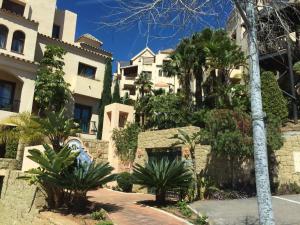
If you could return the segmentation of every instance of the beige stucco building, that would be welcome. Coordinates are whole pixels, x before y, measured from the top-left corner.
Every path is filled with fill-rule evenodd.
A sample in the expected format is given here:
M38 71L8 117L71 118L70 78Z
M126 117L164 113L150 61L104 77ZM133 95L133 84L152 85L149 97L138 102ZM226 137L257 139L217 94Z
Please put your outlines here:
M117 69L117 73L115 73L115 77L118 77L120 81L120 92L122 98L128 94L131 99L136 100L140 95L138 87L134 83L142 72L146 72L150 79L153 84L153 90L162 89L166 92L176 92L180 89L180 85L178 79L174 77L167 77L165 72L163 70L163 66L165 62L170 60L169 56L174 51L171 49L161 50L156 54L149 48L147 47L140 52L135 56L128 62L118 62Z
M46 45L58 45L66 50L64 71L65 71L65 80L69 83L74 99L74 103L71 108L74 113L74 118L80 123L84 137L94 138L97 131L98 117L97 112L99 101L101 97L105 66L105 62L107 58L112 58L112 54L102 49L101 47L103 43L91 35L86 34L75 40L77 18L76 14L67 10L63 11L56 8L56 0L0 0L0 120L9 116L22 112L31 112L33 107L33 102L36 74L38 63L41 59Z

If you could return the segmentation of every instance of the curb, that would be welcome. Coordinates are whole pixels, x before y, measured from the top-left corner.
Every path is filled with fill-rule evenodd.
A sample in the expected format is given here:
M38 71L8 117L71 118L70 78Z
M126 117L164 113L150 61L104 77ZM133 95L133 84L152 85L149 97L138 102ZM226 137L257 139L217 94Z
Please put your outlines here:
M188 225L193 225L193 224L186 220L173 214L157 208L145 205L144 205L145 207L150 208L159 212L163 214L167 215L176 219L182 222L183 222ZM134 203L137 204L137 202Z

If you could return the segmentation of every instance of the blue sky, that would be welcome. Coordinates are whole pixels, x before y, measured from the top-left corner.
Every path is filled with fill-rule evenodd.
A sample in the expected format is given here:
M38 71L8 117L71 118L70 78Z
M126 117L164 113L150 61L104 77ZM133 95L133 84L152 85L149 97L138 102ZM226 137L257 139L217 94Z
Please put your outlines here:
M66 9L78 13L77 30L77 37L82 34L89 33L100 39L104 43L103 48L113 53L115 61L129 60L131 58L144 48L146 47L147 39L143 32L139 32L138 25L129 29L122 30L115 28L114 29L101 27L98 23L102 16L107 16L107 11L98 1L107 2L113 0L58 0L57 5L59 9ZM187 31L179 34L174 37L165 39L150 39L148 46L156 53L159 49L174 48L181 38L188 35L191 31ZM203 27L196 24L193 29L195 31L200 31Z

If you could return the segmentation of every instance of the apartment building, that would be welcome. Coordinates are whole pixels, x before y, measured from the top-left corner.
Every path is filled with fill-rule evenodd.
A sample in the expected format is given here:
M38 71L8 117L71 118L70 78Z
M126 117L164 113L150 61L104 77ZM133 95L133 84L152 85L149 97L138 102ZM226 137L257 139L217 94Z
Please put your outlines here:
M56 0L0 0L0 112L0 120L18 113L25 112L32 112L36 74L38 63L41 59L46 45L56 45L62 47L67 52L65 56L65 80L69 83L74 99L74 104L71 106L74 113L75 120L79 122L84 136L88 138L95 138L98 125L98 105L101 98L102 88L105 69L105 62L107 58L112 58L112 54L106 51L101 48L103 44L101 41L89 34L85 34L75 40L77 18L76 14L67 10L63 11L56 8Z
M179 82L177 78L173 77L167 77L163 69L163 64L169 60L170 60L169 56L174 51L171 49L161 50L156 54L149 48L147 47L133 57L130 61L126 62L118 62L117 69L117 73L115 73L115 77L118 77L120 84L120 91L121 97L128 95L131 99L136 100L140 95L138 88L135 84L136 80L142 72L147 73L153 85L153 90L162 89L166 92L177 92L180 88Z

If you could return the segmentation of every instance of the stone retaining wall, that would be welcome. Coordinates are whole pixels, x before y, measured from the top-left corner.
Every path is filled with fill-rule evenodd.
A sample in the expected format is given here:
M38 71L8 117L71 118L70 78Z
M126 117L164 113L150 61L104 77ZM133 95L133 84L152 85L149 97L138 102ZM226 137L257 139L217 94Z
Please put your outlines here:
M296 183L300 184L300 132L286 132L282 134L285 138L283 147L275 152L276 160L278 164L278 174L277 181L279 185L285 184ZM227 159L222 157L218 157L211 152L210 146L206 145L197 145L195 150L196 154L196 165L198 174L201 170L214 179L221 183L228 183L231 176L231 170L230 161ZM155 149L170 148L177 141L171 138L178 132L178 128L172 129L156 131L148 131L139 134L138 147L135 163L144 164L148 161L147 149ZM247 182L250 184L254 184L254 170L253 159L246 162L243 162L241 166L234 171L235 180L243 182ZM199 130L199 128L191 126L189 127L179 128L191 135ZM187 147L185 146L177 146L181 148L183 157L185 156Z
M93 158L96 162L96 163L103 162L108 162L108 156L109 142L105 141L96 140L90 139L82 139L82 142L84 146L87 150L88 152Z
M17 179L25 174L20 171L15 171L7 170L2 172L1 176L5 175L4 176L3 185L2 184L0 203L0 219L1 217L0 225L9 225L13 224L18 225L31 224L33 220L38 213L38 210L45 205L45 199L39 190L36 185L29 185L27 181Z
M9 169L9 170L13 170L17 169L18 165L18 163L16 159L12 159L0 158L0 170Z
M298 183L296 184L300 185L300 132L286 132L282 134L285 140L284 139L284 144L282 148L275 153L278 165L278 178L277 178L280 185L283 184Z

